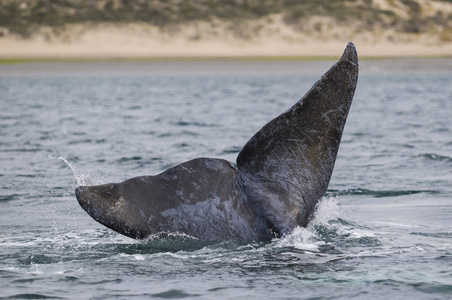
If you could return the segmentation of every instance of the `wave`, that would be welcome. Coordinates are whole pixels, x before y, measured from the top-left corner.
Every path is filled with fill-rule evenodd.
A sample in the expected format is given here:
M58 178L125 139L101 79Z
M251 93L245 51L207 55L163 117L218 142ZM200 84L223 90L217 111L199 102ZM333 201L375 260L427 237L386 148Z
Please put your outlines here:
M24 293L20 294L11 295L7 297L0 297L0 299L65 299L61 297L49 296L42 294L27 293L23 294Z
M68 141L68 145L71 145L86 144L84 143L89 144L94 143L98 144L102 144L106 142L108 140L104 139L90 139L88 138L86 139L72 140Z
M414 235L426 237L441 238L445 238L449 239L452 238L452 232L436 232L432 233L418 232L412 232L409 234Z
M173 137L188 136L199 136L199 133L194 132L192 131L184 130L180 132L165 132L158 135L159 138Z
M183 121L181 120L177 122L173 122L173 125L180 126L187 126L204 127L219 127L215 124L209 124L205 123L195 122Z
M0 202L5 202L17 199L23 196L24 195L18 194L11 194L9 195L1 195L0 198Z
M358 189L337 190L331 189L327 191L327 197L334 197L346 195L361 195L372 196L377 198L386 197L394 197L398 196L418 194L422 193L433 194L440 194L441 192L437 190L378 190L373 190L357 188Z
M431 161L440 162L452 163L452 158L447 156L444 156L433 153L426 153L424 154L418 155L423 158Z
M230 147L229 147L225 149L221 152L221 155L229 154L233 154L237 153L238 154L242 149L242 147L232 146Z
M118 159L117 160L118 163L124 163L132 161L139 161L143 159L141 156L134 156L130 157L122 157Z
M36 152L45 151L49 152L49 150L48 149L40 148L13 148L9 149L4 149L0 150L0 152L4 153L17 152Z

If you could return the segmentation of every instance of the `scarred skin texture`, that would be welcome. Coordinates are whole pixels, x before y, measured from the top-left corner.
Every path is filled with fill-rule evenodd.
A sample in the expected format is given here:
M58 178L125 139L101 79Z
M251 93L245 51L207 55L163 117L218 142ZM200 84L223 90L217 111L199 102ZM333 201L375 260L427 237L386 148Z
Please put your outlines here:
M333 169L346 119L351 105L358 79L358 59L355 47L349 42L343 55L314 85L306 95L285 112L268 123L249 140L238 155L236 168L223 159L199 158L183 163L155 176L141 176L121 182L94 186L81 186L76 189L76 197L82 207L98 222L124 235L137 239L163 233L181 233L208 240L264 241L290 233L295 227L307 225L317 203L326 192Z

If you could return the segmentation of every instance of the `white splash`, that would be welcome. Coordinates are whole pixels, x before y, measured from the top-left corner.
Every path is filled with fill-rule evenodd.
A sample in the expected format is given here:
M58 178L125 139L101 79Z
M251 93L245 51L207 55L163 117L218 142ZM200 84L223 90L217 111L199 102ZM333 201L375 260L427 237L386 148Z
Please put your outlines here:
M294 247L298 249L313 252L320 252L319 247L320 246L325 244L317 234L314 227L317 225L328 225L329 221L339 218L342 213L341 209L340 209L336 198L323 198L317 206L312 219L306 228L300 227L296 227L290 234L278 239L274 240L274 246L279 247Z
M94 180L90 178L87 174L83 173L79 173L75 168L68 160L61 156L55 157L49 155L50 160L51 159L55 159L63 161L71 170L73 174L77 181L77 185L80 186L86 186L98 184L101 184L101 182L97 182L100 180Z
M280 239L276 240L275 247L294 247L301 250L305 250L311 252L319 252L318 246L322 245L325 243L319 239L313 230L309 228L297 227L290 233L292 234L287 235Z
M338 203L337 198L330 197L326 197L321 199L316 208L313 218L309 224L307 228L311 228L316 225L326 225L329 221L337 219L343 214L343 212Z

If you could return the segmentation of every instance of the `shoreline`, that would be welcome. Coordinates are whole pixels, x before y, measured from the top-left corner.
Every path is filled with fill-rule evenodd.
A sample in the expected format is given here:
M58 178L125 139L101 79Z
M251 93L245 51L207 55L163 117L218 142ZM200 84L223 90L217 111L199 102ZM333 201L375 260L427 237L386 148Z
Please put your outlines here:
M177 55L169 56L125 56L113 55L109 56L81 55L66 56L59 54L40 55L14 56L0 55L0 64L44 63L72 63L107 62L210 62L208 61L217 62L271 62L298 61L302 62L321 61L333 61L339 59L340 55L335 56L331 55L276 55L242 55L238 54L233 56L214 56L216 55L188 56ZM445 59L452 59L452 52L448 53L438 53L424 52L411 55L406 55L405 53L382 55L366 55L366 53L359 55L360 61L391 60L408 59L430 59L434 60Z
M6 63L58 61L202 61L216 60L225 61L301 61L334 60L339 58L348 42L352 41L355 45L361 60L405 58L447 58L452 57L452 42L441 42L422 39L393 42L385 40L374 40L362 37L343 37L343 39L331 39L323 40L305 36L297 40L289 40L276 36L267 36L248 40L234 39L228 39L221 35L214 38L194 41L188 40L186 36L178 34L164 39L160 36L144 36L102 30L85 32L80 38L65 41L60 39L46 40L38 36L28 39L22 39L14 36L0 37L0 63Z
M334 61L338 60L340 56L279 56L238 56L167 56L131 57L56 57L24 57L4 58L0 57L0 65L5 64L43 63L92 63L100 62L111 63L122 62L126 63L143 62L155 63L174 62L287 62L299 62ZM381 61L410 59L431 60L452 59L452 54L446 55L437 55L423 54L425 55L407 56L402 55L398 56L359 56L360 61Z
M137 60L131 61L111 61L53 62L49 61L43 62L8 64L0 64L0 78L11 77L88 77L93 76L97 77L126 76L211 76L216 75L225 76L321 76L337 59L332 60L304 61L240 61L236 60L222 61L217 60L191 61L141 61ZM398 58L392 59L360 60L360 75L367 75L428 73L435 74L452 72L452 58L440 59Z

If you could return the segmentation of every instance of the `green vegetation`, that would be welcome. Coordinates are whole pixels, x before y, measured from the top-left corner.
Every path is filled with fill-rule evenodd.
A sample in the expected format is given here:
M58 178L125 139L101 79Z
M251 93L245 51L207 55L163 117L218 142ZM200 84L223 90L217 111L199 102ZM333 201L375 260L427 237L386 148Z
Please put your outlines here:
M97 62L101 61L106 62L132 62L136 61L143 62L165 62L170 61L174 62L189 61L216 61L214 62L223 61L254 61L258 62L273 61L336 61L340 56L236 56L232 57L222 56L215 57L203 56L197 57L141 57L107 58L103 57L83 58L29 58L7 59L0 59L0 64L17 64L32 63L55 62L77 63L78 62ZM360 61L370 60L371 61L387 59L382 57L372 57L360 56ZM444 56L428 56L427 58L444 58Z
M113 22L129 23L134 22L144 22L161 27L172 25L178 25L193 21L209 21L216 19L238 22L245 20L257 19L273 14L282 14L285 22L299 30L303 30L303 21L310 16L328 16L340 24L353 24L357 31L371 31L376 28L383 29L391 28L398 32L405 33L422 33L431 32L433 28L440 27L447 32L452 30L452 15L439 12L433 16L423 16L421 4L414 0L392 0L387 3L397 3L406 11L407 19L396 15L393 10L376 9L372 0L319 0L315 1L299 0L196 0L189 1L181 0L155 0L149 1L141 0L2 0L0 3L0 35L17 34L25 38L29 37L43 26L49 26L56 34L70 24ZM441 0L451 4L452 0ZM445 39L449 39L450 35L446 34Z

